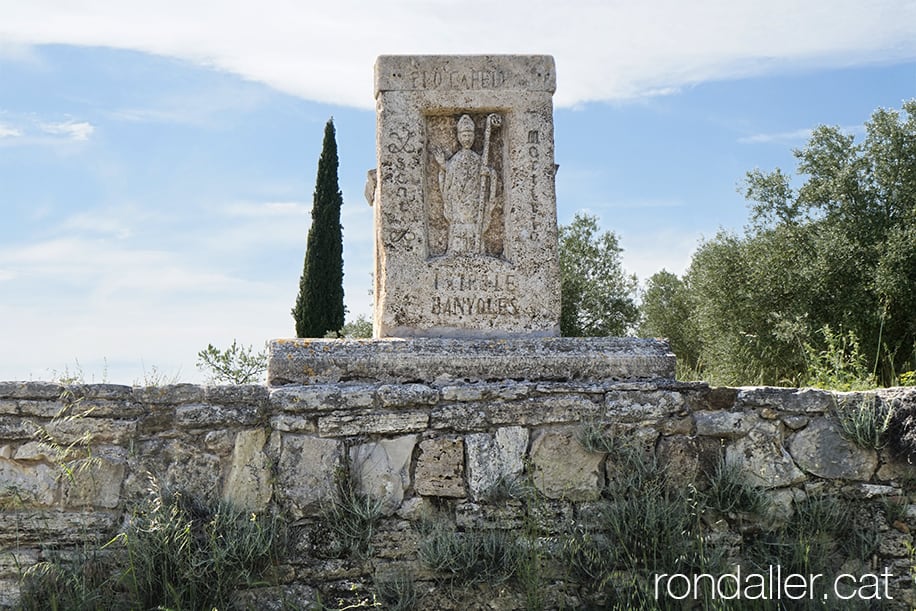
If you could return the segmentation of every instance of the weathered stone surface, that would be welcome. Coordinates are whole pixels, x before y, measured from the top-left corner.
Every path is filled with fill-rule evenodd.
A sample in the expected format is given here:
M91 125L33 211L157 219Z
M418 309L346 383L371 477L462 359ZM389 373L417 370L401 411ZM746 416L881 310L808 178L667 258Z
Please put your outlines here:
M249 426L258 422L259 414L257 405L237 405L227 406L215 404L189 404L176 407L176 424L183 428L201 428L224 425L236 425Z
M414 487L417 493L426 496L455 497L460 498L466 496L466 489L464 479L464 446L463 439L459 437L440 437L426 440L420 443L420 454L417 460L414 476Z
M447 386L442 389L442 398L446 401L469 402L497 400L512 401L530 396L531 389L529 384L509 382L506 383L479 383L454 386Z
M268 436L264 429L241 430L236 435L229 472L223 490L223 498L236 506L249 511L260 512L265 510L272 496L272 486L271 461L264 450Z
M734 439L744 436L759 422L759 418L752 412L701 411L693 414L697 435Z
M322 502L329 502L333 497L335 486L335 472L340 465L343 455L342 445L339 441L319 438L312 436L274 433L271 438L272 454L278 455L276 491L278 496L284 501L293 517L300 518L306 515L314 515L320 510Z
M487 429L491 425L488 411L476 403L463 404L442 405L431 410L429 426L434 429L448 429L458 432L464 432L481 431Z
M66 387L56 383L36 381L20 382L0 382L0 397L4 398L23 399L58 399L64 391Z
M206 401L206 388L199 385L184 383L159 386L133 387L133 395L139 402L150 404L171 404L200 403Z
M107 457L93 456L92 458L67 464L69 475L61 478L62 499L65 506L72 507L100 507L108 509L118 508L120 501L122 484L124 480L126 466L124 460L115 460Z
M125 444L127 440L135 435L137 427L136 421L130 420L119 420L104 418L83 417L71 419L64 418L45 423L41 426L47 434L57 443L64 445L83 442L100 443Z
M782 411L795 412L829 412L835 405L834 395L829 391L807 388L800 389L775 387L751 387L739 389L735 407L743 408L748 407L779 407Z
M466 502L458 504L455 509L455 521L457 526L468 531L478 531L482 529L520 529L523 525L524 509L519 501L504 502L497 504L480 504L472 502Z
M684 408L685 404L684 397L679 393L659 390L646 392L613 390L608 392L605 399L607 417L619 422L635 422L657 420L675 414Z
M0 524L5 525L0 530L0 546L18 546L40 542L45 544L52 541L62 545L82 544L95 541L107 542L122 517L121 512L100 510L87 512L83 510L71 511L63 511L59 508L43 509L30 508L23 510L0 511Z
M439 390L420 384L414 384L392 385L389 384L378 387L378 397L382 406L386 408L395 408L422 405L435 405L439 399Z
M589 398L573 395L563 396L553 396L533 397L523 401L508 403L496 402L489 405L490 422L497 425L516 424L531 426L547 424L579 422L584 419L596 418L602 414L603 410L602 406Z
M726 447L726 460L743 464L749 475L756 484L766 488L771 488L787 486L804 481L807 477L796 465L782 444L777 425L771 422L760 420L745 436L738 439Z
M251 610L266 611L285 611L289 609L308 609L321 604L321 598L317 590L313 587L301 584L269 586L241 591L236 594L229 608L233 611L247 611Z
M0 507L16 507L23 505L51 506L54 502L61 473L53 467L43 463L33 464L24 464L6 459L0 459Z
M376 62L376 96L378 108L378 160L374 198L376 241L376 312L374 330L375 337L466 337L527 335L554 336L559 334L559 272L554 181L552 95L556 83L552 58L545 56L381 56Z
M600 494L602 479L602 472L601 468L604 458L603 454L588 452L579 443L577 437L578 430L568 426L565 428L544 430L537 434L532 442L530 454L534 484L539 491L549 498L576 501L596 500Z
M265 405L269 399L270 394L267 388L262 384L246 384L242 385L221 385L207 386L204 388L205 392L206 402L215 405L241 405L260 406Z
M524 463L529 437L529 429L519 426L498 428L494 434L481 433L466 435L465 442L467 465L468 485L473 498L486 497L501 480L511 480L520 476L524 468Z
M668 437L663 437L659 440L656 451L660 464L664 466L668 475L675 484L682 486L695 483L701 479L704 473L711 473L715 466L718 455L718 443L714 440L699 438L692 438L682 435L676 435Z
M298 385L289 385L273 389L270 394L270 401L273 406L286 411L293 412L332 411L339 408L341 404L341 390L339 386L331 384L321 384L308 386Z
M318 433L317 422L310 418L304 417L301 415L280 414L270 418L270 425L273 430L282 432L313 433Z
M862 499L868 499L890 497L901 497L904 491L900 488L892 486L863 483L855 483L843 487L842 492L847 498Z
M409 469L412 455L417 439L416 435L409 435L351 447L350 452L350 468L363 493L380 501L382 512L386 515L392 515L400 506L410 482Z
M319 417L318 422L318 429L321 437L339 437L351 435L379 433L380 434L390 433L418 432L427 428L429 421L429 414L425 411L400 411L387 413L368 412L360 413L339 412Z
M182 491L194 496L211 501L218 498L220 485L223 474L222 469L222 463L218 457L212 454L204 452L198 447L175 441L167 446L166 455L169 461L165 473L165 481L166 489L171 490Z
M379 340L284 339L271 341L268 377L270 385L301 384L325 384L341 381L434 382L446 371L451 377L472 380L616 380L674 378L675 358L665 341L631 338L543 338L477 339L412 338Z
M789 450L798 465L805 470L820 477L835 479L868 480L875 472L878 465L877 453L873 450L862 448L842 437L836 424L824 418L817 418L804 429L794 434L790 440Z

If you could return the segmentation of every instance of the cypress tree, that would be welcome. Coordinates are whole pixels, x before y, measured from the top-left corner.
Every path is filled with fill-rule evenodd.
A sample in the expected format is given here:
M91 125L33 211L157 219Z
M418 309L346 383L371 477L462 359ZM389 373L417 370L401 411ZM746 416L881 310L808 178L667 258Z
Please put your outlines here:
M292 314L295 320L297 337L323 337L328 331L337 331L343 327L345 314L343 284L342 231L340 220L342 197L338 182L338 159L334 125L332 117L326 124L321 155L319 161L311 214L312 222L308 234L304 268L300 281L299 292Z

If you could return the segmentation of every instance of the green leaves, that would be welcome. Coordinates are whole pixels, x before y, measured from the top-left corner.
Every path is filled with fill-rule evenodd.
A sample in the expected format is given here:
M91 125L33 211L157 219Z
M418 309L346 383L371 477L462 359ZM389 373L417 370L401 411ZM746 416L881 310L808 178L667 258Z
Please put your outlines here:
M597 217L583 214L576 214L571 224L559 228L559 242L562 304L561 309L561 334L565 336L624 336L638 319L638 310L635 299L637 280L635 275L627 275L622 268L620 257L622 250L619 246L616 235L610 231L600 232Z
M198 369L209 373L211 382L230 384L247 384L259 382L262 375L267 369L267 355L265 349L254 354L252 345L240 347L234 339L230 347L224 350L218 349L211 344L199 352L197 365Z

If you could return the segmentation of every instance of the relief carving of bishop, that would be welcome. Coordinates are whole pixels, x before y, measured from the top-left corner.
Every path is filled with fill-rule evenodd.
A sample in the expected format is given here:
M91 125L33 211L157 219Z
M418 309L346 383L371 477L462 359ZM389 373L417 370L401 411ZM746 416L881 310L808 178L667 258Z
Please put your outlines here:
M498 155L494 155L493 146L495 132L501 125L501 115L491 112L483 121L483 144L480 154L474 150L477 127L473 118L465 113L457 121L456 130L458 149L449 157L443 149L433 149L432 156L434 161L435 181L441 197L441 215L446 225L439 228L445 230L445 235L440 236L438 254L461 255L484 254L494 256L502 256L502 210L499 191Z

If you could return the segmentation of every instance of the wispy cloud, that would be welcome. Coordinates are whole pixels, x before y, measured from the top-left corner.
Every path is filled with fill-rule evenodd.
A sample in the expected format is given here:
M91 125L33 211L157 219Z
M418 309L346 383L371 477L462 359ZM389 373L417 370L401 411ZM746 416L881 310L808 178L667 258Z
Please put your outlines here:
M224 214L233 217L255 217L259 218L268 217L293 216L300 217L304 215L308 215L310 210L310 205L303 202L238 202L230 204L223 209Z
M22 136L22 131L19 129L0 123L0 138L16 138Z
M760 133L739 138L738 142L744 144L764 144L775 143L783 145L786 144L800 144L805 142L810 139L814 132L814 128L801 128L799 129L780 132ZM865 126L861 125L839 126L840 131L847 134L851 134L859 136L865 134Z
M44 133L56 136L63 136L71 140L80 141L87 141L95 130L94 126L90 123L86 121L81 121L70 120L62 122L39 123L38 127Z
M813 132L812 128L804 128L795 130L781 132L767 133L760 133L739 138L737 142L748 144L774 143L778 143L782 144L787 143L801 142L810 138Z
M340 0L331 13L311 4L277 0L265 0L256 7L237 1L214 13L210 4L163 0L145 6L140 16L135 5L112 0L62 5L54 0L31 0L6 9L0 27L0 38L17 45L56 43L127 48L189 60L226 70L307 99L369 108L373 103L370 87L372 64L379 53L460 53L535 52L554 54L562 81L556 100L559 106L656 95L698 82L771 73L786 69L843 66L916 57L916 3L885 0L864 3L859 0L749 0L739 3L729 0L662 0L640 3L538 0L507 0L496 4L482 0L468 0L449 12L448 22L443 21L444 3L389 0L384 11L367 11L362 1Z

